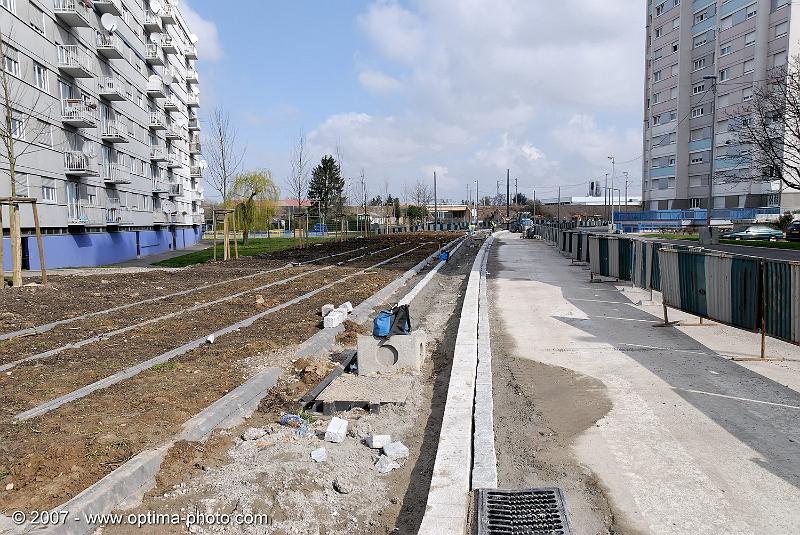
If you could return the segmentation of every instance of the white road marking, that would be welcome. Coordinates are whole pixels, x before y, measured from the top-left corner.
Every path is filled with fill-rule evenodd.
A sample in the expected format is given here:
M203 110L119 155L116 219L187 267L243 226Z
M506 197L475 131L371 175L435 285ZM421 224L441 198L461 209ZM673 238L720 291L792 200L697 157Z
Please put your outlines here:
M735 400L781 407L800 410L800 406L779 403L766 401L747 398L733 396L703 391L689 389L685 389L674 387L674 390L698 394L702 394L717 397L725 398ZM715 371L710 373L716 373Z

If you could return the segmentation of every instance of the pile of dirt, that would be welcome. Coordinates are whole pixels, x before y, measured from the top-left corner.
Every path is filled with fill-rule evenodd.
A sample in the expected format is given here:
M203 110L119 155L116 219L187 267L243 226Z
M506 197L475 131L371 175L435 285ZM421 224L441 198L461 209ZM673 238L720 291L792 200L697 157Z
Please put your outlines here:
M368 328L360 325L357 323L350 320L346 320L343 324L344 328L343 332L338 334L335 339L337 343L344 347L355 347L357 342L357 337L360 335L366 335L370 333Z

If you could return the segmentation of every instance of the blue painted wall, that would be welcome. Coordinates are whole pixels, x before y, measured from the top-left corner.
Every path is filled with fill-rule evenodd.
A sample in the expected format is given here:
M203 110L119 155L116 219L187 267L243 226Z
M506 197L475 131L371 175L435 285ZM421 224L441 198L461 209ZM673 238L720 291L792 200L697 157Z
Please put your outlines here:
M43 243L47 268L74 267L108 265L136 258L156 254L175 249L182 249L198 242L202 237L202 227L178 227L173 230L132 231L49 235L43 235ZM35 236L27 236L22 239L27 242L30 269L40 269L40 262ZM8 238L3 238L3 268L10 271L10 242Z

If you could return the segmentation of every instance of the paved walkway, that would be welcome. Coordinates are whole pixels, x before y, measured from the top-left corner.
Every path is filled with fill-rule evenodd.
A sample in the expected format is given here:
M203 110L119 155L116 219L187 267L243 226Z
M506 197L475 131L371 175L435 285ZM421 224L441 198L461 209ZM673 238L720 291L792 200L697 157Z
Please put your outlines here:
M794 359L784 363L737 364L726 357L759 354L758 336L718 325L657 328L662 306L634 305L650 294L611 283L590 284L588 269L574 265L546 244L512 235L499 238L492 251L490 297L509 346L507 358L531 361L574 371L578 378L569 385L577 392L592 388L608 399L599 422L589 422L567 446L579 466L587 466L597 477L615 515L627 531L657 534L791 534L800 532L800 348L769 339L768 353ZM509 432L529 443L550 431L535 428L522 416ZM531 458L515 461L516 470L537 472L545 484L544 467ZM579 492L567 497L570 512L590 511ZM558 414L566 418L587 408L563 399ZM495 385L504 380L501 357L495 352ZM588 478L580 470L570 473L566 463L557 472L568 478ZM670 310L670 319L698 320ZM549 411L552 403L529 407L530 411ZM495 416L502 416L504 408L495 398ZM593 522L577 518L578 525L589 525ZM517 392L536 399L537 392ZM503 445L498 443L498 457L503 457Z

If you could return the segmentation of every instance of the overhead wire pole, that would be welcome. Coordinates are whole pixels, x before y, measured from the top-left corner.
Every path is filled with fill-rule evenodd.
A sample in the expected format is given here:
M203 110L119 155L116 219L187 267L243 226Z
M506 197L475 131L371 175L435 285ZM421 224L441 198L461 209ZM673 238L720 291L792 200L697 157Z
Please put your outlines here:
M507 188L506 195L507 221L506 226L507 224L507 230L510 230L510 169L507 169L507 177L506 184Z
M613 155L608 157L612 164L611 187L611 224L613 228L614 222L614 199L613 195L614 191L615 167L615 159Z
M709 240L711 240L711 229L713 202L713 187L715 156L715 151L716 119L717 103L716 99L717 89L717 76L712 75L702 77L712 81L711 91L713 96L712 101L711 144L710 156L711 166L707 195L706 220L706 224L708 231Z
M605 172L604 193L604 217L607 221L609 220L608 213L608 178L609 174Z
M438 208L437 185L437 175L435 170L433 173L434 198L434 231L438 231Z

